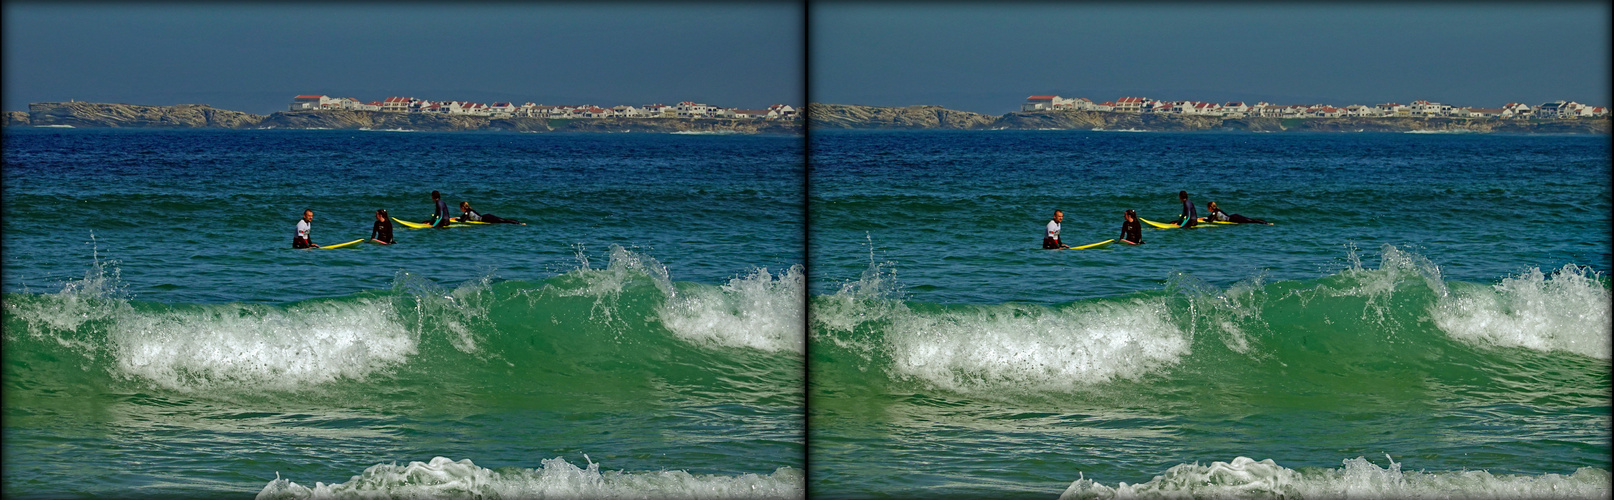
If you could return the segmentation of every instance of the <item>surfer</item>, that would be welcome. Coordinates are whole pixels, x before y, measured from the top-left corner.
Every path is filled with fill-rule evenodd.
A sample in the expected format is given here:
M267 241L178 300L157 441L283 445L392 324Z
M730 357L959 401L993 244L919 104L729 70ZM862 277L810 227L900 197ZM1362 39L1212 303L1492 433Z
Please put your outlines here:
M446 227L450 221L449 210L446 204L442 199L439 191L433 190L431 196L434 203L434 213L431 219L422 222L428 224L434 227Z
M1188 194L1184 191L1179 191L1179 198L1182 203L1182 212L1179 216L1180 219L1178 223L1179 227L1194 227L1198 221L1197 212L1194 206L1189 200Z
M1136 245L1144 243L1141 237L1141 225L1135 211L1131 209L1127 209L1124 213L1124 220L1121 232L1120 241L1131 244Z
M385 209L378 209L375 214L376 218L370 237L371 240L377 243L390 245L395 243L392 232L392 224Z
M1070 248L1061 242L1060 237L1061 226L1063 215L1062 210L1056 210L1052 219L1047 226L1042 248L1047 249L1057 249Z
M296 249L319 248L319 246L311 242L309 234L311 230L311 223L313 219L313 213L311 209L305 209L303 216L296 224L292 247Z
M1227 214L1221 210L1215 201L1211 201L1206 204L1210 215L1204 218L1207 221L1219 221L1239 223L1250 223L1271 225L1271 223L1263 220L1250 218L1237 214Z
M456 220L460 222L477 221L491 223L505 223L526 225L518 220L500 218L492 214L481 214L471 208L467 201L463 201L458 205L463 214Z

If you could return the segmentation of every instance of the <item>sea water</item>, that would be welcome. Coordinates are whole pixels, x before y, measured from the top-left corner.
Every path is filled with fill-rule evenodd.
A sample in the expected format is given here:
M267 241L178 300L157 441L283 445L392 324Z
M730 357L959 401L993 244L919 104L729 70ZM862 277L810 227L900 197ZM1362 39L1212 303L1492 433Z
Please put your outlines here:
M1610 494L1610 156L1607 136L1177 133L1118 133L1075 131L815 131L810 139L809 488L814 497L1171 498L1608 498ZM1173 221L1181 210L1177 192L1186 190L1202 217L1206 202L1274 225L1207 226L1195 229L1143 229L1144 245L1084 250L1041 250L1044 228L1056 209L1064 210L1063 241L1074 246L1118 237L1127 208L1152 221Z
M235 498L459 497L718 498L797 497L804 491L804 175L801 137L638 134L399 133L380 131L7 129L4 156L4 497L137 496ZM459 203L525 224L411 230L395 224L396 245L326 250L291 250L293 227L304 209L314 209L313 242L330 244L368 237L377 208L412 222L431 216L433 189L453 208Z

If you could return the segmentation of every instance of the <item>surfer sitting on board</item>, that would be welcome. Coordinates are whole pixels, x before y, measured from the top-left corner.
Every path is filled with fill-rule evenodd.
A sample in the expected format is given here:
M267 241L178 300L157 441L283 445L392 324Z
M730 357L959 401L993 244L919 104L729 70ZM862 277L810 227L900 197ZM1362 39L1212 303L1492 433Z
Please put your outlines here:
M467 201L463 201L458 205L463 215L456 219L458 222L475 221L491 223L495 223L526 224L516 220L506 219L490 214L481 214L472 209Z
M450 221L449 210L446 204L442 199L439 191L433 190L431 196L434 203L434 213L431 219L422 222L425 224L429 224L435 227L446 227Z
M1269 225L1272 223L1258 219L1248 218L1238 214L1227 214L1221 210L1215 201L1211 201L1207 203L1207 208L1210 214L1203 220L1210 221L1219 221L1239 223L1248 223L1265 224Z
M313 218L313 213L311 209L305 209L303 216L296 224L292 247L296 249L319 248L319 246L311 242L309 235Z
M385 209L378 209L376 212L376 221L373 226L372 233L369 238L376 243L391 245L395 243L392 232L392 224Z
M1124 220L1121 232L1120 241L1130 244L1136 245L1144 243L1141 237L1141 225L1135 211L1131 209L1127 209L1124 213Z
M1062 210L1055 210L1053 219L1048 223L1042 248L1047 249L1057 249L1070 248L1061 242L1060 237L1061 226L1063 215Z
M1178 223L1179 227L1194 227L1198 221L1197 212L1194 206L1189 200L1188 194L1184 191L1179 191L1179 198L1183 206L1182 212L1179 216L1180 219Z

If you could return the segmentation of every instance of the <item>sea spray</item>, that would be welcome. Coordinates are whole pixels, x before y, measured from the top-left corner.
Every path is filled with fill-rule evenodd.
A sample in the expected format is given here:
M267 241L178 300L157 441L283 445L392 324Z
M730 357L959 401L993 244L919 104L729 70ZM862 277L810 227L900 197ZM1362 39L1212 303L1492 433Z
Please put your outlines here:
M1547 275L1535 267L1490 286L1462 286L1450 296L1429 306L1429 313L1442 331L1464 342L1497 347L1517 347L1541 351L1561 351L1606 360L1610 359L1610 292L1596 271L1570 264Z
M510 467L495 470L476 466L469 458L457 461L437 456L428 462L393 463L373 465L344 483L328 484L317 482L310 488L277 476L256 495L258 500L296 499L399 498L468 499L491 498L690 499L794 499L804 497L804 475L796 468L782 467L767 475L750 473L736 475L692 474L681 470L649 472L606 471L585 456L587 468L578 467L559 457L541 461L541 467L529 469Z
M765 269L758 269L745 277L735 278L718 288L699 286L689 288L685 293L673 296L657 308L658 317L666 327L680 337L691 341L752 348L768 351L787 351L801 353L805 351L805 336L803 331L805 286L802 267L798 265L786 270L776 278Z

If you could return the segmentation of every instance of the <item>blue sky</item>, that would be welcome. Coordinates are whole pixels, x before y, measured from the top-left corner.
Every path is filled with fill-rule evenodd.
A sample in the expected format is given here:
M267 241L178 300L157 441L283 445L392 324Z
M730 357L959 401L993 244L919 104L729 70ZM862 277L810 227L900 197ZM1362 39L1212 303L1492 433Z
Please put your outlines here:
M927 104L993 114L1014 111L1028 94L1054 94L1104 101L1124 96L1213 101L1266 101L1281 104L1372 104L1423 99L1464 106L1499 107L1508 102L1539 103L1557 98L1604 106L1610 105L1610 3L1309 3L1020 3L1016 4L820 2L810 8L811 98L814 102L892 106Z
M503 101L599 105L667 103L690 100L726 107L757 108L777 103L803 103L803 5L785 2L651 3L362 3L64 3L6 2L3 15L4 111L25 110L28 102L76 100L157 105L196 103L261 114L285 109L293 95L308 93L372 100L401 95L437 100Z

